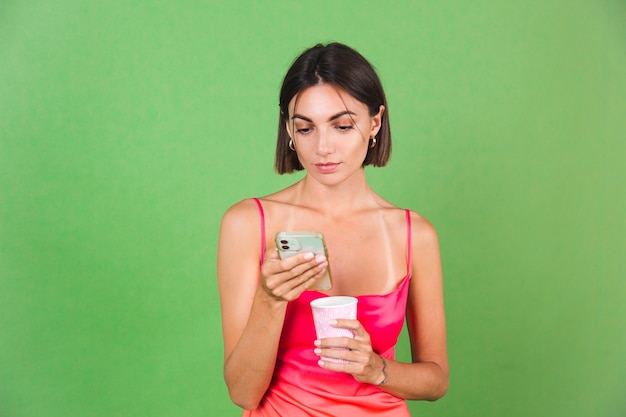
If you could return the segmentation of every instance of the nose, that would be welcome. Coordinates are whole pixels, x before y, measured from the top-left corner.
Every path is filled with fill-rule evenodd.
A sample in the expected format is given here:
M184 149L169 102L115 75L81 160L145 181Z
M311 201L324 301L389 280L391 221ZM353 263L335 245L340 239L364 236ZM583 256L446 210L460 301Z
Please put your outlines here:
M332 151L332 140L329 133L325 130L320 129L317 140L317 145L316 152L320 155L329 155Z

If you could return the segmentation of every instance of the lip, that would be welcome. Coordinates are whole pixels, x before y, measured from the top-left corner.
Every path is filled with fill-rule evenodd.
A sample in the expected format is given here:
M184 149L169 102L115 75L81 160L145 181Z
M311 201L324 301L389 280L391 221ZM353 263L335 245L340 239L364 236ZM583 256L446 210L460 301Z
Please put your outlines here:
M319 172L324 173L331 173L333 172L337 169L340 164L338 163L326 162L328 163L316 163L315 165Z

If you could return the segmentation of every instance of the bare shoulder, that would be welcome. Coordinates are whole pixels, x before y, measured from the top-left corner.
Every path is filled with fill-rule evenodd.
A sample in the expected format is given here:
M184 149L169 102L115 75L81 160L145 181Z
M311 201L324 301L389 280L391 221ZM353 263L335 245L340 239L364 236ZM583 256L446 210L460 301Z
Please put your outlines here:
M247 264L251 271L258 268L258 263L261 258L261 238L262 234L261 225L261 217L256 202L252 199L247 199L239 202L227 209L222 218L219 235L218 248L218 280L238 282L242 280L233 278L241 274L241 268ZM254 272L250 275L256 276Z
M245 199L233 205L227 209L222 218L221 224L221 228L248 228L255 223L258 224L260 218L259 209L254 199Z
M228 254L241 252L243 248L247 248L245 252L255 257L259 258L261 245L259 242L262 235L262 221L259 209L254 199L245 199L233 205L227 209L222 218L220 226L218 249L218 258Z
M438 247L438 239L437 232L433 224L424 217L418 213L410 210L412 246L418 249L427 249L435 247Z

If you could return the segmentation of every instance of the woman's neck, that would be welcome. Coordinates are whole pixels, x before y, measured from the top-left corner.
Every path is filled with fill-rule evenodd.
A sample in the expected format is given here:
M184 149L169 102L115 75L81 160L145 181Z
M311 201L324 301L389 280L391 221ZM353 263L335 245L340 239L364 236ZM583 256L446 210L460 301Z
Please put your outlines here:
M366 207L375 200L375 194L367 183L364 170L363 172L339 184L329 185L320 183L310 176L305 176L296 186L294 203L298 205L310 207L323 214L334 217L340 217L349 213L360 210Z

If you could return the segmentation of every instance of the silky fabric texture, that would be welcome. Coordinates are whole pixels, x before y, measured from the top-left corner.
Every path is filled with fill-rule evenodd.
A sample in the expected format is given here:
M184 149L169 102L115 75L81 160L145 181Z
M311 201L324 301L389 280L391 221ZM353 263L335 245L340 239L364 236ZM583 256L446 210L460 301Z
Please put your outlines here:
M305 291L299 298L288 304L277 356L273 379L258 408L254 410L245 410L242 415L248 417L350 416L392 416L396 417L411 416L404 400L385 392L375 385L357 382L352 375L322 369L317 363L320 358L313 353L316 337L310 303L314 299L328 296L323 293L315 291ZM410 276L408 272L395 290L385 295L358 295L357 318L371 337L373 350L387 359L395 359L394 347L404 324ZM263 208L259 200L254 198L259 208L262 225L261 247L265 254L265 224ZM407 210L407 272L410 264L410 216Z

